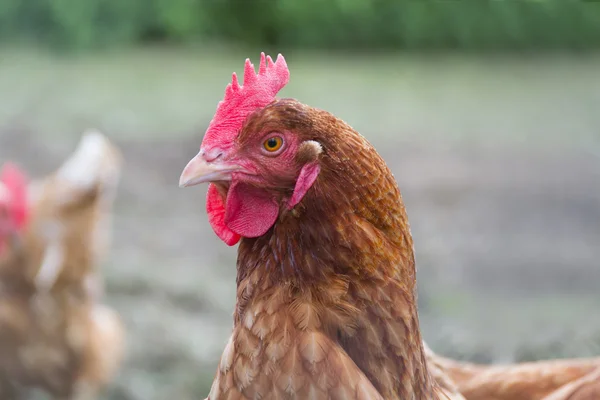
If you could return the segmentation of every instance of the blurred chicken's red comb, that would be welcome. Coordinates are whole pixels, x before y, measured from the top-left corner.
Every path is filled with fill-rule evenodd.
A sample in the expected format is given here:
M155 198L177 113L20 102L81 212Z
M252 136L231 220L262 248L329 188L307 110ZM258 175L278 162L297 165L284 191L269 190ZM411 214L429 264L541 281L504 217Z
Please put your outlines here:
M258 74L256 74L250 59L246 59L245 65L243 86L239 85L236 73L233 73L232 82L226 87L224 99L218 104L216 112L205 134L202 145L204 147L220 146L221 150L231 146L248 115L257 109L264 107L274 100L276 95L289 81L289 71L284 58L280 53L275 62L268 56L261 52L261 59Z
M27 193L27 187L28 181L26 175L15 165L11 163L5 163L0 171L0 181L6 189L8 197L9 216L13 225L17 229L22 228L27 222L29 215Z

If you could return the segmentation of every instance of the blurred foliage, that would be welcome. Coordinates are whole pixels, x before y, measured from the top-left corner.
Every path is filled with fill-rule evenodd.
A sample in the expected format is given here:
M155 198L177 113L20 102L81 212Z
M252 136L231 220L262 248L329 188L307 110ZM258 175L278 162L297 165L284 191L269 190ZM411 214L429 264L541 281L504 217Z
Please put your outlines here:
M123 45L153 40L188 41L224 39L249 45L352 49L454 49L490 50L509 49L579 48L600 47L600 2L578 0L419 0L303 0L86 0L0 0L0 38L6 41L25 39L70 49Z

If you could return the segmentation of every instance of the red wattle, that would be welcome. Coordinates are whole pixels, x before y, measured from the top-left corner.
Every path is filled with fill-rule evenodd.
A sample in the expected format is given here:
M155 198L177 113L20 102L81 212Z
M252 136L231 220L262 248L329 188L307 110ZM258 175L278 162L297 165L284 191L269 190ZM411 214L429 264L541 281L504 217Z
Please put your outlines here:
M225 223L225 203L216 186L211 183L208 189L206 203L206 208L210 225L218 237L229 246L232 246L238 243L241 238L240 235L229 229Z
M227 227L241 236L250 238L262 236L272 227L278 218L279 210L279 206L269 193L264 190L245 183L236 182L231 185L227 195L225 217L224 221Z

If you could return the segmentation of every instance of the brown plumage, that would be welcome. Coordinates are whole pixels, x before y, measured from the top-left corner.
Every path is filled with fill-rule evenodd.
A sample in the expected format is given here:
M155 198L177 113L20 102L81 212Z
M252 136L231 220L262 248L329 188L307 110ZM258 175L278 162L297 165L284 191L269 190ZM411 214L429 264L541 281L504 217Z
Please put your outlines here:
M95 397L98 392L113 376L122 356L124 332L119 316L99 303L101 280L96 269L101 256L108 246L108 223L121 165L120 152L100 133L87 133L83 137L77 150L57 171L48 177L30 186L30 221L23 232L15 233L0 256L0 332L0 391L2 399L16 398L21 387L39 387L58 399L86 399Z
M600 368L597 369L586 375L563 386L543 399L544 400L596 400L600 399Z
M448 399L432 377L423 350L416 305L413 245L406 214L398 188L391 172L373 147L346 123L327 112L309 107L289 98L263 103L243 118L236 114L232 119L226 114L239 110L221 105L207 132L199 154L188 165L179 180L184 187L211 180L207 209L215 232L230 246L240 237L237 266L237 300L232 334L225 348L208 399ZM264 54L258 78L246 69L243 87L237 87L237 80L227 89L226 100L241 93L258 79L275 79L277 85L286 80L281 71L282 56L270 68L264 65Z
M449 377L457 388L467 400L559 400L563 397L551 397L551 393L566 393L566 388L574 386L578 387L585 382L586 391L590 391L592 387L589 383L590 376L600 369L600 358L592 358L553 360L548 360L508 365L483 365L464 362L460 362L443 357L434 353L426 347L426 352L429 364L435 366L444 373L443 379ZM565 396L564 399L572 399Z
M436 356L427 345L424 341L423 345L427 361L427 364L432 377L438 385L451 400L466 400L462 393L460 392L459 388L442 366L436 362Z

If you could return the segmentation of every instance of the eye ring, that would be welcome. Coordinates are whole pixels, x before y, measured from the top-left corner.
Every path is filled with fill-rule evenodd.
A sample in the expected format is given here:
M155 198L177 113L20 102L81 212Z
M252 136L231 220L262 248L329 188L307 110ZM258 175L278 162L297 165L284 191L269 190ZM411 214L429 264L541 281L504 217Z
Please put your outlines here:
M279 136L272 136L268 138L263 142L263 147L266 151L270 153L274 153L281 149L284 143L283 137Z

